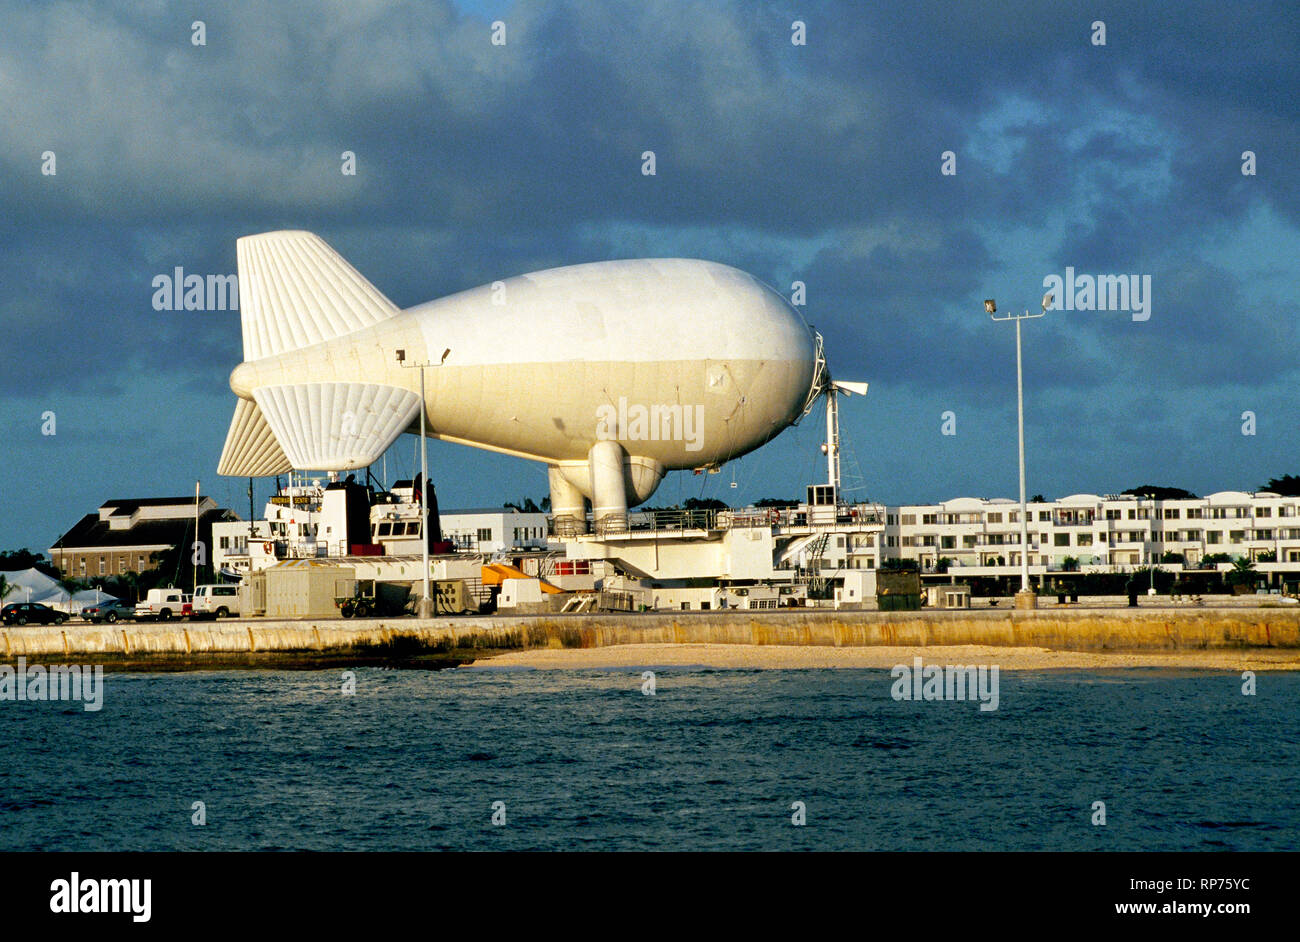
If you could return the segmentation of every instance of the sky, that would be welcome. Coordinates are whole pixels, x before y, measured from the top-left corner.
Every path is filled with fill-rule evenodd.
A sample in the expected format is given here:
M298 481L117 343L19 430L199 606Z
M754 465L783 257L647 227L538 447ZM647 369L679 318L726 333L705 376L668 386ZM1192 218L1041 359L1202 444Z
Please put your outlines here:
M316 231L401 308L523 272L582 262L650 256L706 258L744 269L788 296L795 280L807 286L802 316L824 335L834 377L870 382L869 396L840 403L846 497L896 503L1017 494L1014 327L983 312L987 297L1003 312L1038 311L1050 275L1135 276L1150 306L1142 312L1063 302L1023 327L1028 492L1053 497L1156 483L1205 492L1257 489L1271 477L1300 472L1297 410L1300 227L1300 11L1291 2L788 2L620 0L222 3L0 2L0 305L5 369L0 370L0 549L48 549L58 535L107 499L203 493L247 515L246 481L214 473L234 405L228 374L242 360L238 311L155 311L153 279L163 273L233 274L238 236L288 227ZM651 502L796 496L825 475L819 412L712 476L672 471ZM429 465L443 507L493 505L547 494L543 465L433 441ZM411 476L416 441L403 435L384 459L389 479ZM656 152L656 175L642 174L643 151ZM341 173L342 152L355 153L356 174ZM257 482L259 512L271 482Z

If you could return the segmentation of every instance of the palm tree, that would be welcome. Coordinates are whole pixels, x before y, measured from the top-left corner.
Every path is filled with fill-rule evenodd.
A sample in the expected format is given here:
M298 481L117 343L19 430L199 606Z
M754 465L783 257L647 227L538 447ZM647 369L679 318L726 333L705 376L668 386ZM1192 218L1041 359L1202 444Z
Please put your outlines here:
M1254 585L1258 580L1258 574L1255 569L1254 561L1244 556L1240 556L1233 560L1233 568L1226 573L1225 581L1228 585L1244 587Z
M9 582L6 576L0 574L0 605L4 605L4 599L19 587Z
M140 600L140 590L141 574L134 570L128 570L127 572L120 574L119 578L122 584L130 589L131 597L132 604Z

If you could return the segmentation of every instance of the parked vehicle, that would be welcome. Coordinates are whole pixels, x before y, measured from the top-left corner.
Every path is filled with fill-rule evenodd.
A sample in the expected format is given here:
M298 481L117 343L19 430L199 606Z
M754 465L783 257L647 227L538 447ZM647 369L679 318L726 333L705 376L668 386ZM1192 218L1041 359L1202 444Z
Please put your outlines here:
M357 617L364 618L374 615L395 616L410 613L409 601L410 587L404 584L379 582L373 579L347 579L336 582L335 604L343 618Z
M175 588L156 589L149 590L145 599L136 605L134 612L135 619L143 621L154 620L167 621L175 617L189 617L192 613L192 604L190 596Z
M134 617L134 607L114 599L86 606L81 609L81 616L84 620L94 623L106 622L114 623L121 619L130 619Z
M241 614L238 586L231 584L209 584L197 586L192 600L193 618L210 617L218 619L225 617L237 616Z
M0 608L0 620L7 625L25 625L30 623L62 625L69 616L40 603L13 603Z

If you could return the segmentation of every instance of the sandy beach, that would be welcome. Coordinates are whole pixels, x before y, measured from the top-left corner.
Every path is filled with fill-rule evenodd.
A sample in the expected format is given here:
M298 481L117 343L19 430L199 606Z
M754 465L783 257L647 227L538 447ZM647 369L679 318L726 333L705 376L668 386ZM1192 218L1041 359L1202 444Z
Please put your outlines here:
M722 644L628 644L588 648L542 648L511 652L474 661L470 667L520 667L540 669L633 668L699 666L724 669L888 668L921 657L925 663L997 665L1002 670L1157 668L1191 670L1255 671L1300 669L1300 649L1199 650L1195 651L1106 653L1052 650L1032 647L956 646L869 646L853 647Z

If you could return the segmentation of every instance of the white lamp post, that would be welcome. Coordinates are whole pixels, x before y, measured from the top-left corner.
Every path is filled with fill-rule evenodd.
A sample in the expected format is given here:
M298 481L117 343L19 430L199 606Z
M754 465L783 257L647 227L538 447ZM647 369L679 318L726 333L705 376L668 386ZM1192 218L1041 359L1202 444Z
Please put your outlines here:
M996 316L996 302L991 298L984 302L986 311L994 321L1014 321L1016 328L1016 348L1019 466L1021 541L1021 587L1016 596L1015 605L1019 608L1036 608L1036 597L1030 585L1028 556L1029 552L1026 492L1023 403L1021 320L1041 318L1053 301L1053 296L1049 294L1042 298L1042 312L1032 316L1027 310L1021 315Z
M417 605L417 616L421 618L430 618L436 613L431 591L429 551L428 474L427 467L426 402L425 369L431 366L440 366L441 362L436 364L425 361L418 363L405 363L405 349L398 349L395 354L400 365L405 368L418 368L420 372L420 423L421 445L421 487L424 493L420 494L422 524L421 528L423 556L422 579L422 596ZM451 350L447 349L441 357L444 362Z

